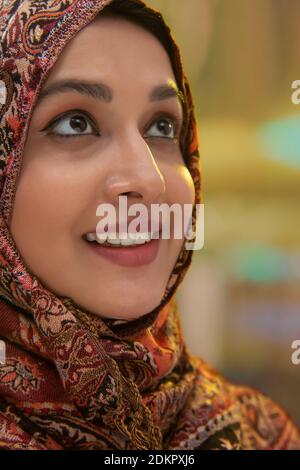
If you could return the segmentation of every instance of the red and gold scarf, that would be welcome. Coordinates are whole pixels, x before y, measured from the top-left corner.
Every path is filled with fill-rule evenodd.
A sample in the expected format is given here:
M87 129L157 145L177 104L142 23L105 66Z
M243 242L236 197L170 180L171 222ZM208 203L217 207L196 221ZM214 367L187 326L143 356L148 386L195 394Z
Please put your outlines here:
M191 262L192 252L182 249L169 280L162 302L155 310L136 320L121 322L101 318L83 310L67 297L60 297L46 289L25 265L8 228L31 113L44 81L65 45L112 0L27 0L0 0L0 193L0 338L6 346L6 362L0 365L0 449L120 449L179 449L300 448L300 440L297 430L284 411L263 395L249 388L233 386L201 360L190 354L184 343L174 295ZM160 14L156 13L169 35L172 58L180 88L187 103L185 113L186 130L181 144L187 166L193 178L196 192L195 204L202 201L197 129L193 103L187 78L183 72L178 48ZM141 0L133 0L142 7L147 7ZM192 224L195 229L195 213Z

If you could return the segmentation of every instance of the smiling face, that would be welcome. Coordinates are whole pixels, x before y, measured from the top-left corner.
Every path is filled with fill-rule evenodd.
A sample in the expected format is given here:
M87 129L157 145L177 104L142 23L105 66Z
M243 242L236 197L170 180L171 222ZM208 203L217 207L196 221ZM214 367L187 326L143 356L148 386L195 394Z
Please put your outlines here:
M152 204L193 204L195 195L192 178L184 163L178 140L174 139L180 132L183 114L180 102L174 91L176 81L169 58L159 40L146 30L122 18L100 18L81 30L66 47L50 73L32 115L23 157L23 163L18 182L10 229L24 262L46 287L58 295L70 297L80 306L102 317L126 319L137 318L151 311L160 304L170 275L178 257L183 241L175 238L159 240L157 256L146 263L127 265L100 254L83 237L87 232L95 231L99 218L95 212L100 203L110 203L117 209L120 195L126 194L128 207L136 203L143 203L149 210ZM163 85L169 88L156 89ZM117 247L108 250L123 250Z

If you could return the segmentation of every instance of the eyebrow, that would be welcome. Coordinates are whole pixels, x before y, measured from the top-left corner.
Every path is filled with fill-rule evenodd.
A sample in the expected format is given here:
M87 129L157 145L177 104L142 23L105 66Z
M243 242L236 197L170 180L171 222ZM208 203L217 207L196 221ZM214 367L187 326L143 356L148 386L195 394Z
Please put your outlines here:
M103 83L98 83L74 79L65 79L54 82L41 91L38 98L38 105L45 99L56 94L71 91L75 91L81 94L97 99L106 103L110 103L113 98L113 91L109 86ZM149 98L149 102L160 101L171 98L177 98L182 106L185 102L182 92L177 87L177 86L173 80L169 80L167 84L164 84L154 87L150 93Z

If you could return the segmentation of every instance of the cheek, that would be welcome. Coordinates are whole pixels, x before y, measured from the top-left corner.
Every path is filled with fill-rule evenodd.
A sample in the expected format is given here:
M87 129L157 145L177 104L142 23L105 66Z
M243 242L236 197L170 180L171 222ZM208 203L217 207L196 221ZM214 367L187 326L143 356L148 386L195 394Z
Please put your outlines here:
M71 223L75 208L78 207L78 192L74 189L79 187L76 179L57 165L51 165L46 159L33 159L25 164L22 170L17 183L16 196L13 210L11 228L12 234L20 239L22 234L23 239L27 238L33 240L41 238L46 241L57 237L66 231Z
M182 247L183 239L176 239L177 236L183 237L183 230L185 230L187 222L185 209L182 208L186 205L189 205L191 210L195 200L195 189L193 180L190 173L184 164L179 165L171 168L165 173L166 193L167 203L170 205L176 204L180 205L182 209L179 213L182 216L178 218L172 213L170 222L171 226L171 232L174 237L172 240L172 245L176 254L176 259Z
M195 195L195 190L193 180L190 173L185 165L181 164L171 169L165 173L165 178L167 193L167 198L169 203L190 204L194 205Z

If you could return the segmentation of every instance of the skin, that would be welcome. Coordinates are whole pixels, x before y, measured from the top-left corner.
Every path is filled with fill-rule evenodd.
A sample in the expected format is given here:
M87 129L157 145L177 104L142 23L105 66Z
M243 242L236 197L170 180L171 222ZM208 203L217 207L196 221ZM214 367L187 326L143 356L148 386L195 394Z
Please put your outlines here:
M22 167L18 182L10 229L22 257L31 272L37 276L45 287L59 295L71 297L76 304L91 312L106 318L135 319L151 311L161 302L170 275L184 241L175 239L161 240L157 258L150 264L137 267L119 266L104 258L94 255L81 236L95 228L100 219L96 214L97 205L108 202L118 208L118 196L125 193L128 197L128 204L143 203L150 209L151 203L168 203L193 204L195 194L192 178L184 163L178 141L167 138L158 126L157 112L168 112L183 117L180 102L174 96L161 101L149 102L149 94L154 87L175 79L169 58L162 45L152 34L122 18L99 18L82 30L65 48L52 69L42 89L60 79L75 78L108 84L115 95L109 104L71 90L49 96L36 104L31 120L24 152ZM65 138L41 132L58 116L75 109L91 116L100 134L96 135L85 115L80 114L88 129L71 138ZM70 125L70 117L66 116L54 129L62 134L78 134Z

